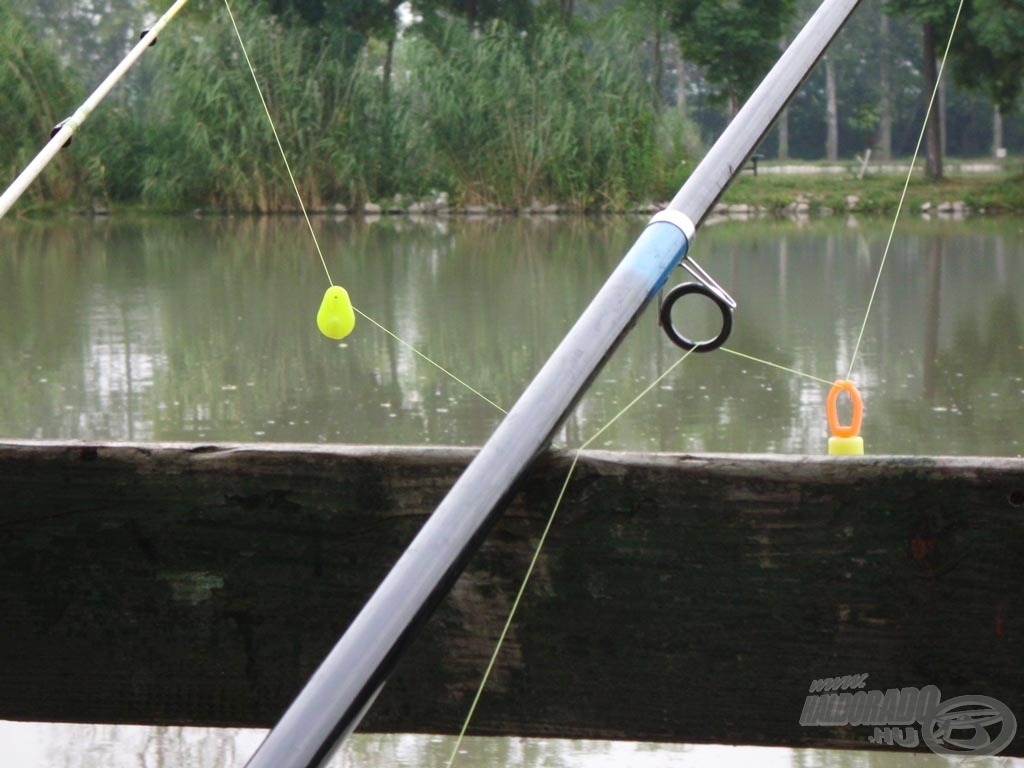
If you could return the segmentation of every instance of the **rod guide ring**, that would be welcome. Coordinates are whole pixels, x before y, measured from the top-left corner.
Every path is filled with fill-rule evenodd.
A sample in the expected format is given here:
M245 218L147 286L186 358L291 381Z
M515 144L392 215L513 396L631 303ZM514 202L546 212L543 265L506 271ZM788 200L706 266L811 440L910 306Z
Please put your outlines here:
M689 282L677 286L670 291L661 305L660 314L660 322L666 334L673 343L687 351L702 352L709 352L719 348L728 338L731 333L733 322L732 308L723 296L704 284L693 282ZM722 325L718 334L711 339L700 341L693 341L678 331L672 320L672 311L676 302L690 294L698 294L710 299L719 308L722 318Z

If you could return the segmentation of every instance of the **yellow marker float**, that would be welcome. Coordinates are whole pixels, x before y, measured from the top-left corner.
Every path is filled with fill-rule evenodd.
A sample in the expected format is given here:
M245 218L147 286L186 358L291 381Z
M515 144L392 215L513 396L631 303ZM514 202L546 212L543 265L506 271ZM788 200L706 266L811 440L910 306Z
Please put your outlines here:
M325 293L316 318L318 327L322 334L332 339L339 340L344 338L353 331L355 323L355 313L347 291L340 286L332 285Z
M860 394L851 380L836 380L833 385L828 395L826 405L827 418L832 435L829 439L828 450L829 455L861 455L865 452L863 438L859 436L863 413L863 402ZM837 399L842 392L846 392L850 397L853 408L851 423L847 425L840 425L837 409Z

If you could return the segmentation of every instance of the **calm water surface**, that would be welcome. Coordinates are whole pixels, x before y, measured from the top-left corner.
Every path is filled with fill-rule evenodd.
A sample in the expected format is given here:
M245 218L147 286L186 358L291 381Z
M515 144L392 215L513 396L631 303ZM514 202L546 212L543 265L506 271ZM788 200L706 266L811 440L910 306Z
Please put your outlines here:
M300 219L202 219L78 220L55 223L0 222L0 437L54 439L273 441L476 445L487 439L500 413L365 320L342 344L318 334L313 319L327 280ZM359 308L506 408L514 401L640 231L643 220L316 220L333 278L347 287ZM864 436L870 453L1021 455L1024 394L1024 325L1020 296L1024 278L1024 221L1000 219L968 222L908 221L896 236L853 374L866 399ZM730 348L828 379L846 374L888 231L887 222L727 223L702 230L693 253L740 302ZM596 446L627 450L821 453L825 451L824 385L722 352L691 357L602 437ZM85 768L241 766L259 742L261 732L218 729L0 723L0 766ZM841 766L948 765L942 758L878 753L473 738L458 766ZM660 333L650 309L565 426L560 440L574 446L585 440L681 355ZM335 765L441 766L452 747L447 738L404 736L357 736L337 759ZM1021 767L1021 760L978 763ZM689 313L680 323L704 323Z
M466 737L454 766L458 768L717 768L956 768L967 764L974 768L1023 768L1024 759L986 758L965 762L936 755L877 751L763 748L716 745L677 745L575 740ZM18 724L0 721L0 746L5 757L4 765L37 768L241 768L260 742L266 731L232 729L87 725ZM454 738L405 734L391 735L355 734L330 762L330 768L446 768L454 743Z
M269 441L476 445L488 438L501 414L367 321L341 344L320 336L313 321L327 279L299 218L195 220L181 219L75 221L52 224L5 222L0 227L0 386L0 437L135 440ZM608 220L317 220L334 279L348 288L356 306L506 408L512 404L644 225L641 220ZM896 236L853 373L866 400L864 437L869 453L1021 455L1019 416L1024 401L1024 325L1019 288L1024 284L1024 221L1001 219L965 222L907 222ZM730 347L829 380L846 375L888 232L887 222L836 219L801 225L790 222L728 223L702 230L693 253L740 302ZM626 450L824 453L826 386L722 352L691 356L594 446ZM649 309L567 424L562 439L573 445L588 438L681 354L661 333ZM703 318L679 317L684 326Z

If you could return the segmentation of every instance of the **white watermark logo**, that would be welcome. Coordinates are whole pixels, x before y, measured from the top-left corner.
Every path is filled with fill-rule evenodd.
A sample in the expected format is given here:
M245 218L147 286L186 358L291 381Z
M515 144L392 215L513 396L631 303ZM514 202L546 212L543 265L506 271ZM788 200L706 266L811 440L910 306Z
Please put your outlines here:
M996 755L1010 744L1016 733L1017 720L1007 705L994 698L980 695L959 696L943 701L937 686L893 688L885 690L865 690L868 673L813 680L800 717L800 724L804 726L873 726L873 732L866 740L873 744L914 748L922 742L940 756L983 757Z

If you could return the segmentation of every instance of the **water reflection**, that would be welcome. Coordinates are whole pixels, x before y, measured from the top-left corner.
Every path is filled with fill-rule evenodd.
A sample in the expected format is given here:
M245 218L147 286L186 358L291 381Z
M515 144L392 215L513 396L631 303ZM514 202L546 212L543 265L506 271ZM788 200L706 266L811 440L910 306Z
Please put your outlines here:
M901 768L909 763L920 768L951 768L961 761L935 755L875 750L864 751L742 747L718 745L685 745L575 740L467 737L455 763L458 768L617 768L628 765L632 768L745 768L752 765L766 768ZM5 764L28 768L241 768L261 741L265 731L239 729L14 723L0 721L0 752L5 755ZM329 763L330 768L369 766L440 768L446 766L455 742L451 737L408 734L354 734ZM970 761L977 768L1023 768L1024 760L998 757Z
M56 223L2 222L0 266L0 387L0 435L11 437L158 440L294 441L411 444L480 444L501 415L396 341L364 322L341 344L319 337L312 320L327 280L297 218L226 219L73 220ZM560 219L316 221L335 279L347 287L360 308L504 406L513 402L637 235L643 220ZM854 373L867 402L865 433L869 453L1021 454L1021 440L1007 414L1020 406L1024 392L1024 321L1015 287L1024 283L1024 236L1016 220L905 223L894 242ZM731 348L829 379L846 374L888 230L883 222L828 222L727 222L702 231L694 253L740 302ZM825 441L822 385L719 352L690 359L635 410L602 436L602 447L643 450L822 453ZM571 443L583 441L679 356L647 313L594 386L560 437Z

